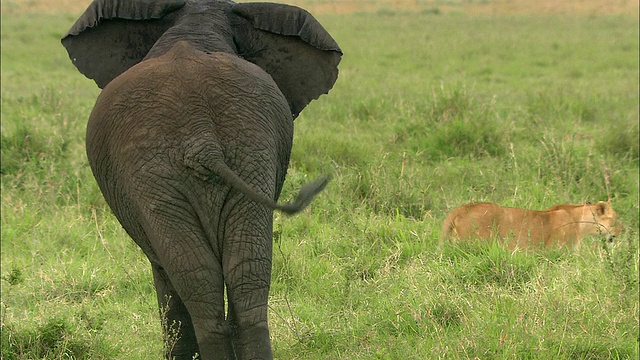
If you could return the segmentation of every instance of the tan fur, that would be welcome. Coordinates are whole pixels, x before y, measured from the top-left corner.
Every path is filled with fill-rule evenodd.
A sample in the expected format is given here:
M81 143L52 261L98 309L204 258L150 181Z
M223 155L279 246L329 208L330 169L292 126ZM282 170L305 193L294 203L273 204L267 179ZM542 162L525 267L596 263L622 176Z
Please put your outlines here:
M464 205L453 210L444 221L441 234L441 243L446 240L467 240L475 238L486 240L496 238L503 239L510 250L519 247L533 247L557 245L577 248L584 237L591 235L602 235L610 239L619 232L618 216L612 208L610 202L600 202L596 204L570 205L559 204L542 211L537 211L506 207L491 203L480 202Z

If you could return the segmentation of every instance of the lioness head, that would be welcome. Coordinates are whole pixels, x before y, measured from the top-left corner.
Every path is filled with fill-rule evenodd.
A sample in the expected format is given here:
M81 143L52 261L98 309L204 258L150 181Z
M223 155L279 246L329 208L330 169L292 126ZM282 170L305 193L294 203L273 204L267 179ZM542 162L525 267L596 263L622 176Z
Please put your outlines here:
M613 242L614 237L622 230L622 227L617 214L613 209L610 202L599 201L597 204L592 205L592 219L584 219L593 222L595 226L595 233L600 234L605 236L608 242Z

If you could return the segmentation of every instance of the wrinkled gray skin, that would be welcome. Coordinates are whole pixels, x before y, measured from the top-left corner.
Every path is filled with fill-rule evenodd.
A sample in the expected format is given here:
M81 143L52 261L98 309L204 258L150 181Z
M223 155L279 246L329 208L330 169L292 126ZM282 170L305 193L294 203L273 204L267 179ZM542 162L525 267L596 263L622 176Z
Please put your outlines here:
M88 121L86 142L89 161L97 183L118 220L151 261L160 309L166 309L166 323L178 327L180 339L166 356L190 360L197 352L202 359L272 359L267 320L267 301L270 282L273 208L292 214L302 210L329 180L325 177L305 186L292 204L276 204L284 182L292 144L293 119L312 100L329 91L336 80L341 51L333 39L312 16L302 9L285 5L206 0L130 1L101 0L93 2L62 40L76 68L103 88ZM224 305L225 288L228 301L227 312Z

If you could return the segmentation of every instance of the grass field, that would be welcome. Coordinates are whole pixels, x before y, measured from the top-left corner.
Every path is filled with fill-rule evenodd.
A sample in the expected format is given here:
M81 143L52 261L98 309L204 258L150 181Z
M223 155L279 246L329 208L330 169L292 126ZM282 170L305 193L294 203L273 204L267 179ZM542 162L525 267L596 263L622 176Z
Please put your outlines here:
M270 323L276 359L638 359L639 81L637 2L582 1L569 8L547 0L545 11L478 11L480 4L499 10L501 2L414 1L386 2L372 11L339 11L340 1L289 1L309 6L342 47L344 55L336 88L307 107L297 120L291 164L282 199L289 200L304 182L323 173L332 173L333 181L304 214L289 219L276 213ZM85 124L99 90L73 67L59 41L83 8L53 8L48 1L2 1L2 108L1 359L160 359L163 342L149 263L118 224L105 203L90 172L84 151ZM555 204L603 200L610 197L626 228L609 251L598 238L588 239L576 253L563 249L512 253L492 244L438 245L441 222L452 208L471 201L489 201L522 208L543 209Z

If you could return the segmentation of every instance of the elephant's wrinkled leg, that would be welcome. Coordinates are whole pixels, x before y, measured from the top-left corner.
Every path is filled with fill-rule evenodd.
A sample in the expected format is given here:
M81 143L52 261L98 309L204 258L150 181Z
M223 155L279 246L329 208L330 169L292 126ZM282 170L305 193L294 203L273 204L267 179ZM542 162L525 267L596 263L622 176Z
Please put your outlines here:
M162 319L165 344L165 357L168 359L183 360L192 360L195 354L200 354L195 333L191 319L187 309L170 282L169 278L162 268L156 265L152 265L155 284L160 312Z
M152 241L154 252L170 282L160 281L172 285L174 291L184 307L188 310L197 341L201 359L235 359L225 318L224 297L224 285L220 258L202 230L199 219L190 210L190 204L181 202L177 197L172 199L172 209L163 203L162 212L147 213L145 222L153 225L145 229ZM179 303L175 310L181 312Z
M228 320L232 333L232 339L235 351L239 359L272 359L267 318L267 306L271 272L272 242L271 244L272 216L272 211L245 199L237 204L226 222L223 259L223 269L227 291L229 305Z

